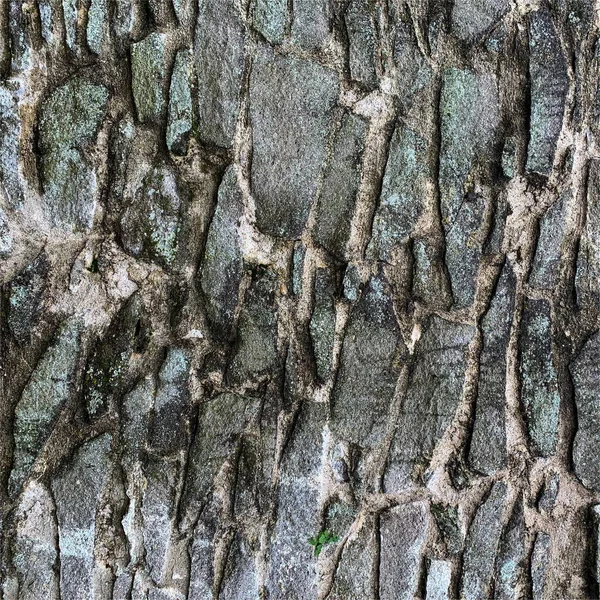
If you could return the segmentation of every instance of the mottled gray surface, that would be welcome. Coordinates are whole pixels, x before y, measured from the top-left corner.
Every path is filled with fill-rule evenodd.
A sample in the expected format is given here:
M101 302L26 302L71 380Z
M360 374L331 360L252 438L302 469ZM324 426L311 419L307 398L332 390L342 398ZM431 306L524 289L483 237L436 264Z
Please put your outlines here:
M292 0L59 0L8 1L0 11L0 600L574 600L599 598L600 458L600 65L598 12L589 0Z

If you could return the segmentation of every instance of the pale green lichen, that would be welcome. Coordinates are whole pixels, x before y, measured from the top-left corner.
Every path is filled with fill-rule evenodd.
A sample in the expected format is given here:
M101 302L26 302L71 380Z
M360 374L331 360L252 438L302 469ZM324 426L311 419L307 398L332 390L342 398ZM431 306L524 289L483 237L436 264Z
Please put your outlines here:
M144 122L153 120L159 117L162 111L164 100L162 86L166 69L165 64L165 35L156 32L149 35L142 41L132 44L131 49L132 88L139 121Z

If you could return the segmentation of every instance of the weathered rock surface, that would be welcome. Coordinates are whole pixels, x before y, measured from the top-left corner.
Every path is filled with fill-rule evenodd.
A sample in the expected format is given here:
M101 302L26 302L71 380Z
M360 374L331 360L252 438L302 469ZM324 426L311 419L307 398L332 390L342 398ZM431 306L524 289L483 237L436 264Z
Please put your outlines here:
M194 52L198 91L198 129L200 137L205 142L227 147L232 145L239 108L244 62L244 27L234 0L225 0L217 4L209 0L200 0L197 24L195 35Z
M598 388L600 349L600 333L595 333L585 344L581 351L569 367L573 380L578 419L578 430L574 441L573 456L575 471L583 483L596 490L600 489L600 477L595 466L597 458L598 448L597 441L600 435L600 424L597 419L598 410L600 406L600 394Z
M506 456L505 391L506 387L506 353L511 329L514 307L515 279L511 265L507 262L504 266L496 287L492 302L482 322L483 338L483 347L479 362L478 392L474 426L470 446L469 461L473 468L489 475L505 466Z
M544 456L552 455L557 443L560 396L559 397L557 374L552 359L552 338L550 310L547 302L542 300L526 301L523 317L522 333L520 339L522 390L523 401L526 412L528 430L534 450Z
M418 345L419 353L412 372L401 414L398 428L390 450L384 484L386 491L395 492L410 486L413 479L420 479L427 467L427 459L431 457L436 444L441 438L451 422L463 392L465 365L465 354L469 343L474 333L473 327L448 323L434 316L425 327Z
M286 238L300 237L311 206L316 197L319 173L326 155L326 144L338 91L336 75L331 71L305 59L279 56L269 49L261 48L254 62L250 83L250 116L253 133L252 188L256 198L257 224L261 231ZM279 173L276 178L271 177L274 172Z
M351 315L344 340L340 369L333 394L332 429L339 436L361 446L371 446L380 443L388 424L388 415L401 365L402 355L405 349L395 317L389 286L381 276L371 279Z
M147 0L14 0L0 9L0 600L203 600L443 600L598 599L600 592L598 533L600 372L600 76L598 12L588 0L431 0Z

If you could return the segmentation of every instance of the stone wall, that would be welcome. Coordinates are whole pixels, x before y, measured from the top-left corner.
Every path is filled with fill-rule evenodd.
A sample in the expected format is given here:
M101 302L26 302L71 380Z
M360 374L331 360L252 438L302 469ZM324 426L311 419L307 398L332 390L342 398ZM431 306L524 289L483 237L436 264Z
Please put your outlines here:
M262 600L565 599L600 597L597 553L600 516L600 7L588 0L116 0L3 0L0 14L0 599Z

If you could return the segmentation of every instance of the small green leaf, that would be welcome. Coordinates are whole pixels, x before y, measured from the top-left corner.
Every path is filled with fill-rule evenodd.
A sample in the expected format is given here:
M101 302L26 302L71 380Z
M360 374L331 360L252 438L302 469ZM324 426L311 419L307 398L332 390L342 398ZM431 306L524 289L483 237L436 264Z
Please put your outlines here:
M315 547L314 553L315 557L318 557L320 554L322 550L323 546L320 544L316 546Z

